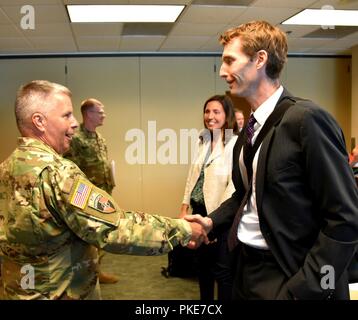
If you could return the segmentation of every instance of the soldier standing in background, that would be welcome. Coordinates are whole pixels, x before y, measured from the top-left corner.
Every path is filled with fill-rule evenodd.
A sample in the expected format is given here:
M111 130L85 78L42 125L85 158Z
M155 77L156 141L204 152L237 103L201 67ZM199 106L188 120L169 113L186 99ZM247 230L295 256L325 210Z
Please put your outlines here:
M99 132L96 131L96 128L103 125L105 117L104 105L97 99L90 98L85 100L81 104L81 110L83 121L79 129L72 138L70 150L63 156L76 163L81 170L85 173L87 177L94 185L111 194L114 187L114 179L110 164L108 159L108 155L106 142ZM118 281L118 277L113 274L106 273L100 270L99 277L99 283L115 283ZM99 254L100 259L99 264L101 264L104 254L100 249Z
M193 248L196 242L209 242L203 229L199 224L176 219L136 212L127 212L121 209L108 193L92 184L74 162L60 156L69 149L71 141L78 124L72 112L71 92L65 87L51 82L38 80L30 82L18 90L15 106L16 122L21 135L18 141L18 146L10 156L0 166L0 251L3 258L2 272L4 293L7 299L100 299L100 290L98 282L98 253L96 248L101 248L106 251L119 254L146 255L159 255L167 253L177 244L188 245Z

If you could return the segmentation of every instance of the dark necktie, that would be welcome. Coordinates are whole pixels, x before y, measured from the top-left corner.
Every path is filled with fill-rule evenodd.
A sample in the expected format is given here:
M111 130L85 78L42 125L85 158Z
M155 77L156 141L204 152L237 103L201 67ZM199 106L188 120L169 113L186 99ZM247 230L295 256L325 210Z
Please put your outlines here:
M243 153L244 151L243 157L247 172L248 180L249 183L252 177L252 159L254 155L251 155L252 143L252 139L254 135L254 126L256 122L256 120L253 115L254 114L251 114L246 129L246 143L244 144L244 148Z
M246 135L247 137L243 149L244 155L243 153L244 162L246 167L248 179L248 186L246 192L239 208L235 217L229 234L228 241L228 245L230 252L234 249L238 243L237 234L238 226L241 219L242 213L245 206L251 194L252 182L252 162L253 158L252 149L252 140L254 133L254 127L256 120L251 113L246 130Z

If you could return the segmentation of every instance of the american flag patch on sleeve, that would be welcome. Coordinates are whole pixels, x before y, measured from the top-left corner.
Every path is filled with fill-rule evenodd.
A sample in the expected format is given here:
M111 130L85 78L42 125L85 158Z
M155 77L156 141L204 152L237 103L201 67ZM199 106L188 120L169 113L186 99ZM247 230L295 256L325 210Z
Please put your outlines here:
M86 206L89 197L92 189L92 185L88 182L84 180L80 179L79 179L76 184L75 189L72 195L70 203L75 206L82 209Z

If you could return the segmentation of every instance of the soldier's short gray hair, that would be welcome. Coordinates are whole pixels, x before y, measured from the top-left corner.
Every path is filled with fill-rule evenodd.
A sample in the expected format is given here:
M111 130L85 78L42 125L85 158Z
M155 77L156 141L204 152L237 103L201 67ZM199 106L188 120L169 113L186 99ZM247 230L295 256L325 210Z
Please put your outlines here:
M34 80L20 87L17 93L15 104L15 115L18 128L22 134L24 128L30 124L32 115L36 112L43 112L47 111L51 108L52 102L49 97L54 94L63 94L68 96L71 98L72 95L70 90L66 87L62 85L44 80Z

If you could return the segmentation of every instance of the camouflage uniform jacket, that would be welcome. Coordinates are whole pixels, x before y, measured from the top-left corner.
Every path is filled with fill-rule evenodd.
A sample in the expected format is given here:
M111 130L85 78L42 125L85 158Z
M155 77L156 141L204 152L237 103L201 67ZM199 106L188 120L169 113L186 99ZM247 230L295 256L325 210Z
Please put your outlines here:
M111 174L111 168L109 163L106 143L104 138L97 132L91 132L86 129L82 123L79 129L73 137L71 144L71 149L64 156L76 163L81 170L85 173L87 177L93 184L111 194L114 184Z
M111 196L91 183L74 163L60 156L49 146L38 140L30 138L19 138L19 145L9 158L0 164L0 251L3 256L2 275L5 294L8 299L84 299L92 293L97 280L97 248L101 248L109 252L138 255L159 255L167 252L180 242L186 246L191 236L191 229L186 221L136 212L126 212L119 208ZM34 271L34 276L29 279L30 271Z

